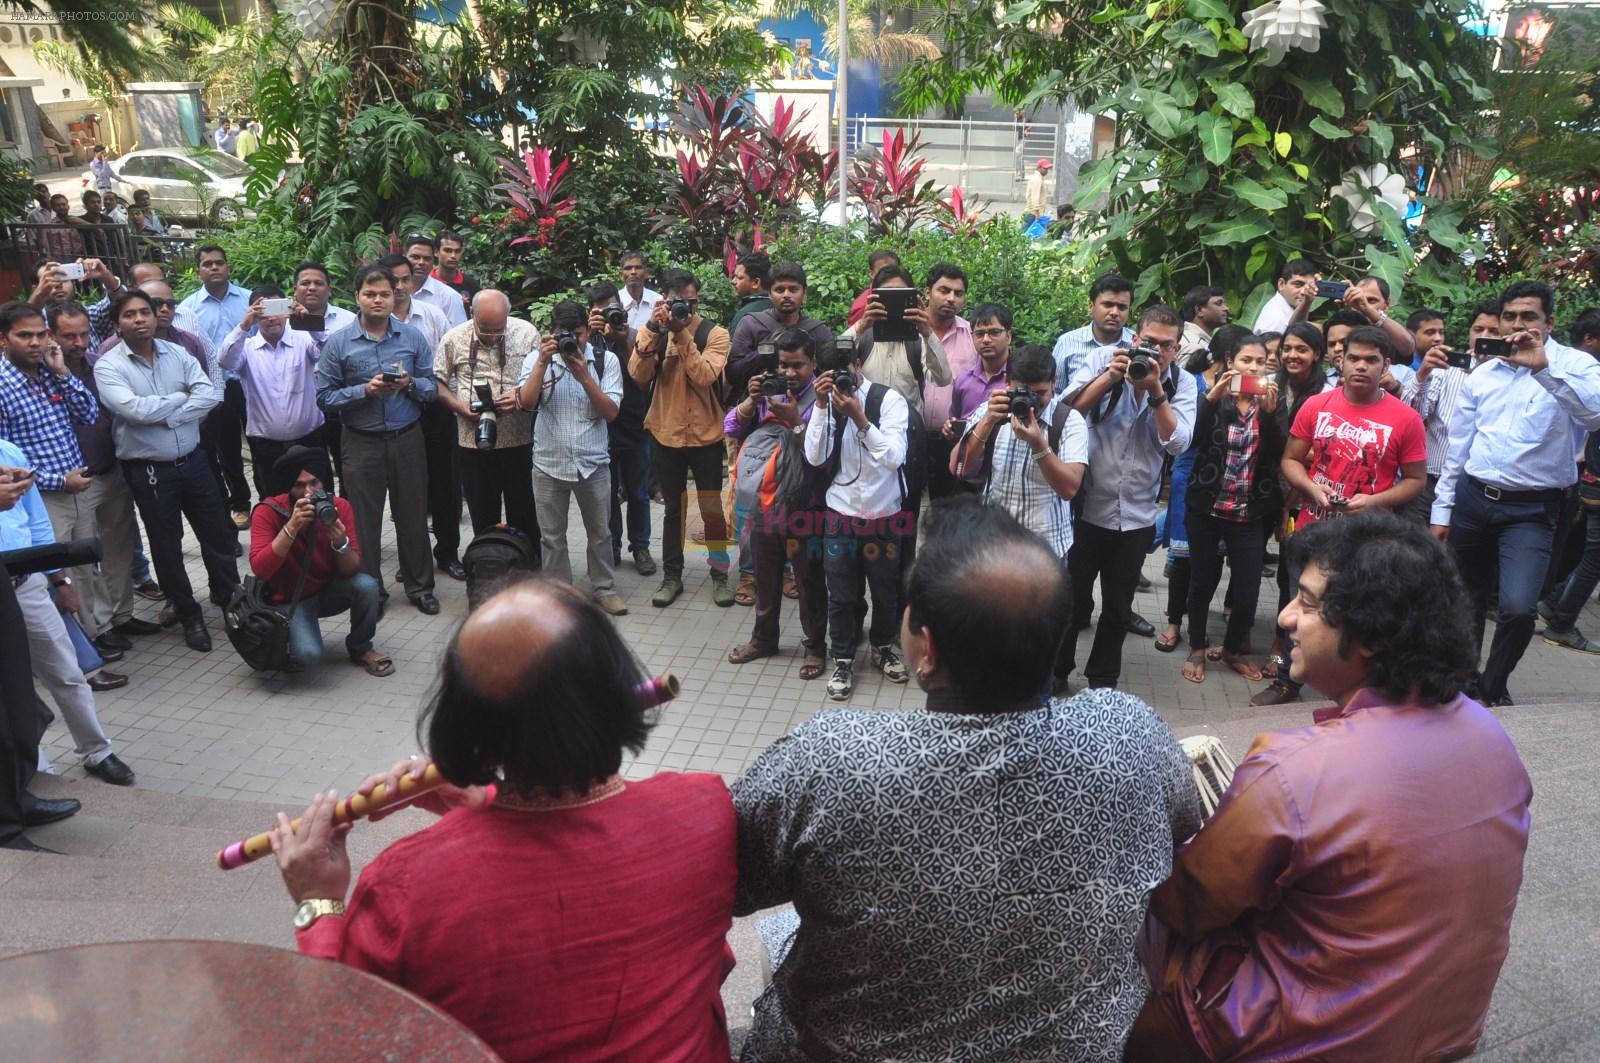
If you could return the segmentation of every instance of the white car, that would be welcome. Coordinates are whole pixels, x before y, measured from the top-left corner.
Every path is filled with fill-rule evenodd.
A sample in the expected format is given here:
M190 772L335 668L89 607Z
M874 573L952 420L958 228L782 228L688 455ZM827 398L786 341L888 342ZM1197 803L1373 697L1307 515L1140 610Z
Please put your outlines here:
M156 148L131 152L110 162L115 176L112 188L125 203L132 204L134 191L149 191L152 209L163 218L189 219L203 224L224 225L247 217L245 179L252 170L248 164L230 155L208 148Z

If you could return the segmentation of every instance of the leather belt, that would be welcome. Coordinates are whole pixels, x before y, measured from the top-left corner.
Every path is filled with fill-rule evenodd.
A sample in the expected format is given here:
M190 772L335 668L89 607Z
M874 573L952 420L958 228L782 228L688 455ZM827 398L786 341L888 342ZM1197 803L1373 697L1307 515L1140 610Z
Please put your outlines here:
M343 426L344 430L353 432L360 436L382 440L391 440L419 427L419 421L415 421L402 428L393 430L377 431L358 429L347 425Z
M1562 500L1563 490L1559 488L1532 489L1526 490L1508 490L1486 483L1469 475L1465 477L1469 484L1476 488L1490 501L1512 504L1525 503L1539 503Z

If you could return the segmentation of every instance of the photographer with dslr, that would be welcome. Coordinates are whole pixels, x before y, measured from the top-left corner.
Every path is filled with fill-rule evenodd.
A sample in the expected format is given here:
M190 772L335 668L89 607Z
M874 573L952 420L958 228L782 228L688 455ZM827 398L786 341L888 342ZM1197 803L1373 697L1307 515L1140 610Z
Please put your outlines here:
M473 298L470 321L451 329L437 348L435 362L439 404L456 415L457 445L465 496L475 536L500 522L503 511L506 523L528 535L536 565L540 556L539 531L531 482L532 414L521 406L519 384L527 361L534 357L539 345L539 331L529 322L511 317L507 295L495 289L481 289Z
M1461 389L1470 373L1491 355L1479 352L1477 341L1481 338L1497 339L1499 335L1499 311L1497 301L1486 301L1475 308L1469 325L1467 351L1456 351L1447 345L1443 318L1433 311L1419 310L1406 322L1415 334L1417 350L1424 352L1416 376L1417 387L1408 402L1423 419L1427 445L1427 483L1425 489L1403 511L1425 524L1429 522L1438 478L1443 466L1448 446L1450 424L1457 406Z
M572 498L576 496L587 538L587 573L597 605L612 616L626 615L627 607L615 592L610 527L611 480L608 423L616 418L623 391L621 358L602 343L591 343L590 317L584 306L570 299L557 304L551 315L551 333L541 341L538 357L524 363L519 405L537 413L533 426L533 483L545 570L554 579L572 582L567 540L568 519Z
M1115 686L1121 674L1121 653L1141 566L1154 540L1157 503L1168 456L1181 455L1191 443L1197 399L1195 378L1174 365L1181 341L1182 320L1171 307L1156 303L1140 313L1132 346L1103 347L1084 359L1065 389L1068 402L1088 420L1088 482L1081 494L1081 510L1069 562L1075 604L1074 619L1091 615L1094 580L1100 579L1103 604L1085 674L1091 687ZM1063 643L1057 677L1069 675L1075 664L1076 626Z
M346 498L329 495L326 486L330 473L326 453L317 448L295 445L283 453L270 469L271 486L281 492L262 499L252 513L249 558L252 573L266 584L269 600L287 607L303 577L300 596L289 623L290 671L301 671L319 662L324 652L318 620L349 611L351 628L345 644L349 659L377 678L394 674L393 660L373 649L373 641L380 613L380 589L377 580L361 570L361 551L357 542L354 509Z
M620 566L625 542L637 572L643 576L653 575L658 569L650 552L651 530L651 440L644 426L651 393L624 370L622 396L616 417L608 425L612 485L611 492L610 526L613 567ZM616 285L602 280L587 290L591 341L602 342L618 357L624 367L628 366L637 332L631 328Z

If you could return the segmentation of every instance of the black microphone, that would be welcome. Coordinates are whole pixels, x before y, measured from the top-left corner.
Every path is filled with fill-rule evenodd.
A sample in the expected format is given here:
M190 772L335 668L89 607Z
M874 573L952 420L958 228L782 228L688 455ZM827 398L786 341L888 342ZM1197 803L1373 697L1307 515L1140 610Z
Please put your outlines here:
M8 551L0 551L0 563L13 577L98 563L102 557L101 543L98 538L87 538L64 542L58 542L34 546Z

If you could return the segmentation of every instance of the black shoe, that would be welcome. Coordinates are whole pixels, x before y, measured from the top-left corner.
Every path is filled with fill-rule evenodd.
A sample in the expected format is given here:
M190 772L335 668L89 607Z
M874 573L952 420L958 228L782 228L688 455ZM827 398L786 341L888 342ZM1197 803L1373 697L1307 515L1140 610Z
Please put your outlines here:
M235 558L242 557L244 552L242 543L236 539L233 545L233 550Z
M430 593L424 593L411 599L412 604L421 612L427 615L437 615L440 611L440 604L435 596Z
M464 567L460 561L454 560L439 566L439 569L452 578L459 581L464 581L467 577L467 573Z
M1264 562L1269 565L1277 563L1280 559L1279 554L1269 550L1264 554Z
M131 649L133 644L127 636L113 628L103 633L94 639L94 644L103 654L108 650L120 653Z
M1490 708L1511 707L1516 704L1508 692L1484 702L1486 707Z
M86 772L110 784L120 786L131 786L135 780L135 773L115 755L111 754L96 764L85 764Z
M184 640L190 648L200 652L210 652L212 648L212 640L203 618L197 616L192 619L182 621Z
M88 677L86 681L91 690L97 693L118 689L127 686L129 682L128 676L111 672L101 669L92 676Z
M1131 614L1126 626L1128 632L1145 638L1154 637L1155 629L1153 625L1138 614Z
M22 822L25 827L39 827L66 819L80 811L81 803L75 799L50 800L33 798L31 803L25 804L22 815Z
M1147 590L1151 589L1152 585L1151 581L1142 574L1138 577L1137 584L1139 590Z
M125 655L124 650L113 645L102 645L101 640L96 638L94 644L103 662L109 663L120 661Z
M12 851L46 853L60 855L60 851L37 845L23 835L19 834L11 840L0 844L0 849Z
M138 618L133 618L118 624L115 624L113 630L121 636L146 636L159 634L162 629L158 624Z

